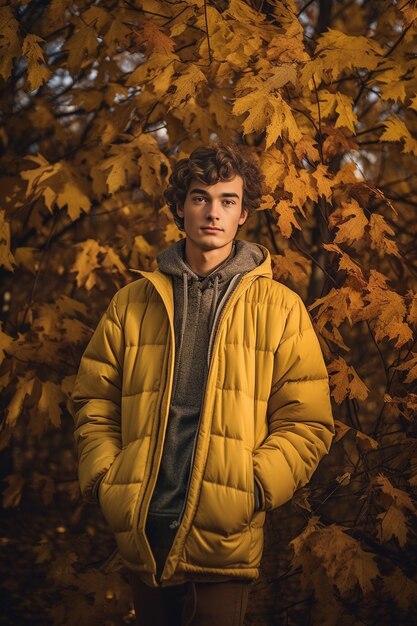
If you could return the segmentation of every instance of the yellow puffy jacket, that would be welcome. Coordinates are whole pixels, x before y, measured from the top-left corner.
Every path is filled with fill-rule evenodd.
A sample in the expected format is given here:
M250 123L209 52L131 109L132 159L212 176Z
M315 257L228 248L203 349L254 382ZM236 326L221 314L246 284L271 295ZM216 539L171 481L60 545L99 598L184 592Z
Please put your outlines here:
M144 581L153 586L177 584L189 579L256 578L262 554L265 512L281 505L290 499L296 489L308 481L321 458L328 452L334 431L327 373L318 340L303 302L297 294L272 278L270 254L264 246L265 261L244 275L223 310L214 342L202 408L186 507L160 580L156 579L155 561L144 531L148 507L156 481L164 443L174 371L174 308L171 278L159 271L139 273L143 276L119 290L112 299L83 354L72 397L72 402L79 459L79 477L82 494L89 500L98 499L103 513L116 538L120 554L127 567L140 573ZM261 509L255 511L254 496L255 480L259 485L263 502Z

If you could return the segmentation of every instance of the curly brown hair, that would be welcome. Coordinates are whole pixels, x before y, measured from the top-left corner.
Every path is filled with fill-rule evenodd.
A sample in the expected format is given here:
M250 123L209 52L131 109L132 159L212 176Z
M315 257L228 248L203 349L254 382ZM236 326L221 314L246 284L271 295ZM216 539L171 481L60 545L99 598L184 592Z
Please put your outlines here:
M229 181L236 175L242 176L243 184L242 208L248 210L248 218L259 205L262 198L264 177L257 164L238 147L233 145L219 143L209 147L200 147L193 150L188 158L183 158L177 162L169 179L169 183L164 193L165 199L174 218L176 224L180 230L184 231L184 219L179 217L176 210L177 206L181 208L184 204L191 180L195 179L206 185L213 185L220 181Z

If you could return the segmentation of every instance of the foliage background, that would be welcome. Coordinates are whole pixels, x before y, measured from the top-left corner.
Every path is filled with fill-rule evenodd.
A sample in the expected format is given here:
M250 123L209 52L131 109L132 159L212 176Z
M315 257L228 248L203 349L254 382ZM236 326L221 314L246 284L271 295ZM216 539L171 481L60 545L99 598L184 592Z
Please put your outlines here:
M275 277L297 291L309 306L329 369L337 431L334 445L308 487L298 492L292 502L269 515L262 573L252 593L247 622L252 626L272 624L409 624L417 617L416 530L417 441L415 432L417 360L416 230L417 180L417 9L415 0L228 1L118 0L71 0L0 2L0 88L1 110L0 261L2 304L0 343L2 524L1 529L3 596L9 599L1 619L3 624L120 624L133 622L129 592L113 539L98 509L80 501L68 398L83 349L114 291L135 278L128 268L154 269L156 253L181 236L163 202L162 191L174 161L215 138L246 145L265 172L267 187L262 207L239 234L271 249Z

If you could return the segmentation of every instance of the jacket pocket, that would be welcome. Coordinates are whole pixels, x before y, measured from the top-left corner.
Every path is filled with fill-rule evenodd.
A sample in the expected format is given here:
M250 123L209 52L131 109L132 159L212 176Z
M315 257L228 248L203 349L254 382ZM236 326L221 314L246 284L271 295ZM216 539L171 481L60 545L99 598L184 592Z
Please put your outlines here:
M103 483L108 478L109 474L115 463L120 456L124 449L121 449L115 457L112 462L110 466L99 476L94 485L92 492L98 502L100 502L100 489Z
M247 485L249 504L249 520L251 520L254 514L256 509L255 488L255 481L253 463L253 455L250 450L248 453L248 474Z

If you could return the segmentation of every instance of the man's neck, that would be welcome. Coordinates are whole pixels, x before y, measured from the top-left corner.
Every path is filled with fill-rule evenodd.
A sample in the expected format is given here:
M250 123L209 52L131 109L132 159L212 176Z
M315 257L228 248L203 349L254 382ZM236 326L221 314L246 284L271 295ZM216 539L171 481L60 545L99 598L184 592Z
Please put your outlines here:
M228 245L219 249L204 251L194 246L190 240L186 237L185 242L185 250L184 254L186 262L195 273L200 276L206 276L223 263L231 254L233 246L233 241Z

